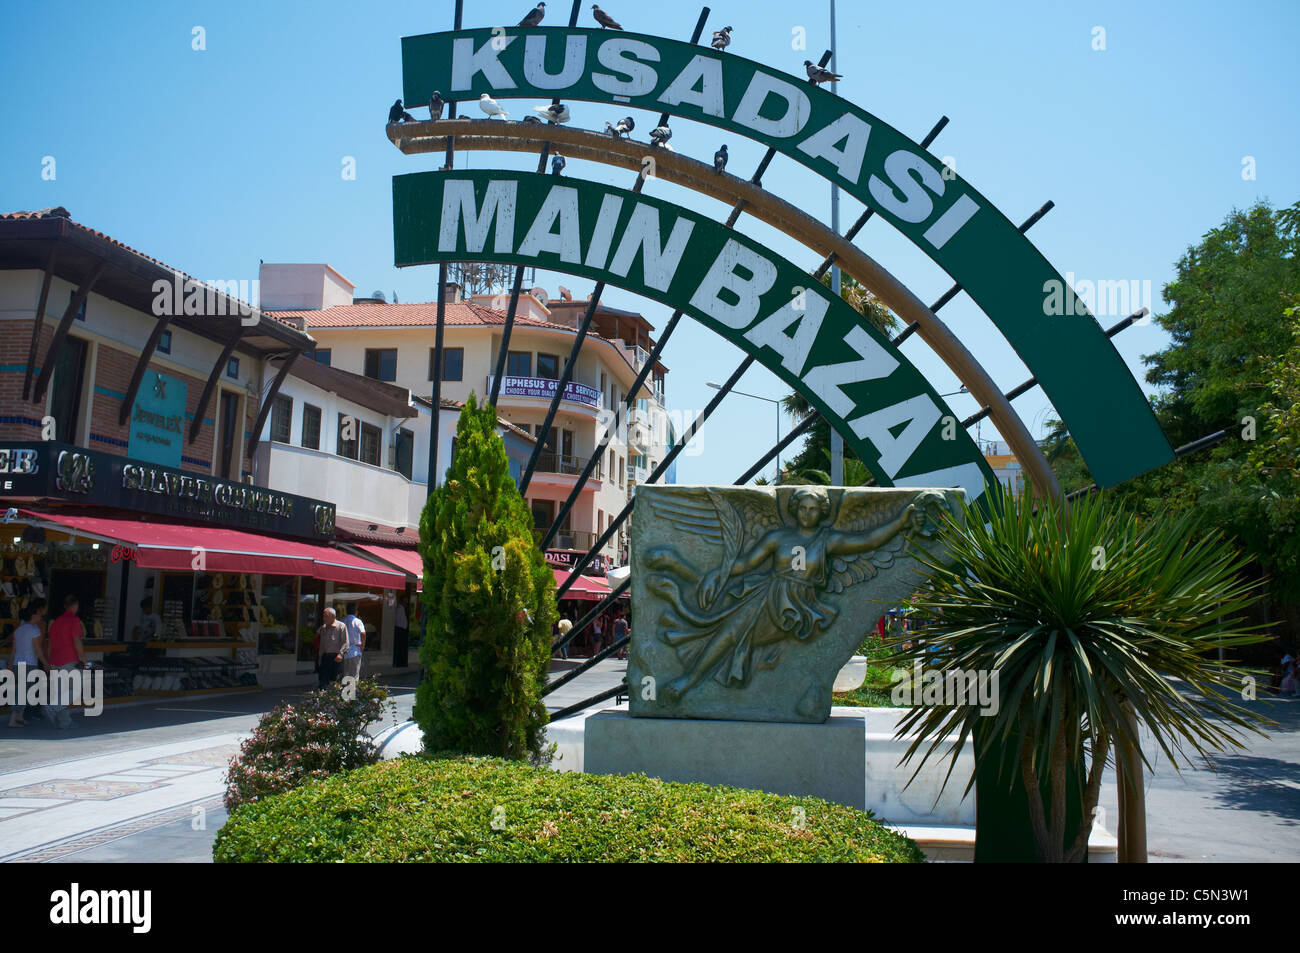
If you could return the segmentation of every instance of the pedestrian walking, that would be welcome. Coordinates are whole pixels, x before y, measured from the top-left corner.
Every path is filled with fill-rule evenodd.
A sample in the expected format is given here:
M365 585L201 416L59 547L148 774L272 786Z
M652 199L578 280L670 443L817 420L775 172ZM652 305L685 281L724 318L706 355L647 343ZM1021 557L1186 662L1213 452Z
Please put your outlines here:
M591 657L596 656L602 650L604 643L604 632L605 630L604 615L597 617L593 622L591 629Z
M612 644L616 644L629 635L629 627L624 617L622 610L616 612L613 624L613 629ZM618 656L621 660L626 658L626 647L619 650Z
M336 618L335 609L326 607L323 611L323 623L317 630L317 659L318 685L322 688L340 678L344 654L348 646L348 631L346 626Z
M47 657L50 671L74 671L86 665L83 643L86 628L78 616L79 599L74 593L65 597L63 614L51 622L49 628ZM58 729L69 729L73 723L67 704L59 704L59 699L55 697L55 686L65 684L52 680L50 703L45 710L45 714Z
M556 634L559 639L563 639L571 631L573 623L567 617L563 617L556 623ZM567 660L569 656L568 653L568 644L566 640L560 647L559 652L562 659Z
M27 671L36 669L46 664L44 638L41 628L46 613L46 603L44 599L35 599L19 613L21 623L14 633L11 662L18 684L26 684ZM25 727L27 710L33 706L22 706L12 704L9 727Z
M349 603L346 607L347 614L343 621L348 633L348 644L344 653L343 668L343 676L359 679L363 654L366 640L366 631L364 623L359 618L356 613L358 608L356 603Z

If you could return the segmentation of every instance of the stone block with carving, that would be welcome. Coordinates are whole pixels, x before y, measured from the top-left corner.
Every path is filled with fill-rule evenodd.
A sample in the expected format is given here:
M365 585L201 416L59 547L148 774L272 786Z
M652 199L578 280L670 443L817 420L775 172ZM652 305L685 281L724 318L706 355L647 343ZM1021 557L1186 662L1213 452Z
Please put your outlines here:
M633 620L628 669L631 716L821 723L830 715L833 679L882 616L924 584L914 554L920 546L935 552L939 511L959 515L959 490L801 486L769 487L646 485L638 487L631 528Z

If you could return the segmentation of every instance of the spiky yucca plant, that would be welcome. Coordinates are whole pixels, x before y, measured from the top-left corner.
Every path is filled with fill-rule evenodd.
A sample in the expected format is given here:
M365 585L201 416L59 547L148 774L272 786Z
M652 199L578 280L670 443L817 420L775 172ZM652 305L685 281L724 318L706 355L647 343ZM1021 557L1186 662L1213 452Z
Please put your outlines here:
M534 542L530 510L515 485L493 407L470 396L458 420L456 452L443 485L430 495L421 518L419 550L425 567L423 596L428 627L419 651L424 676L418 688L414 717L423 731L426 750L539 760L544 752L544 731L548 716L540 695L549 662L552 626L556 619L554 576Z
M1144 725L1173 765L1241 745L1241 729L1259 730L1250 711L1229 701L1230 693L1242 697L1244 671L1232 665L1232 650L1266 638L1244 619L1262 584L1245 580L1246 561L1219 533L1203 529L1194 514L1141 524L1098 494L1071 504L1034 499L1032 493L1016 500L995 489L988 514L967 505L964 524L948 516L939 536L948 548L945 559L918 553L929 582L915 601L918 641L894 654L891 663L909 665L918 660L947 679L947 672L998 672L999 703L995 715L968 704L941 704L915 708L900 721L899 734L916 733L904 760L920 754L917 769L939 750L955 753L970 736L978 760L992 757L1018 768L1025 792L1043 791L1043 798L1029 797L1029 818L1042 862L1082 861L1111 745L1122 754L1141 750L1136 727ZM1084 821L1070 844L1066 845L1067 778L1077 770ZM1019 739L1016 757L1000 757ZM954 734L959 740L954 748L944 744Z

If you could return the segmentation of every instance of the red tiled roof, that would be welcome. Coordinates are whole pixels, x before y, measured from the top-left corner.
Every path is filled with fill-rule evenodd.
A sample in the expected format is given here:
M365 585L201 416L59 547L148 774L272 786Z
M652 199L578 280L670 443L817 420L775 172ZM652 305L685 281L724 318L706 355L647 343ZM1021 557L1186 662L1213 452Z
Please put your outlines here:
M280 319L293 318L304 319L308 328L393 327L436 326L436 303L432 302L384 304L373 303L341 305L321 310L292 310L269 312ZM446 302L445 318L446 326L471 326L504 325L506 314L472 302ZM539 320L520 315L516 317L515 325L574 331L572 326Z
M104 233L72 220L69 211L63 207L54 207L40 210L0 213L0 220L33 220L57 218L65 219L73 226L124 250L131 254L179 275L182 280L195 281L207 288L202 281L130 246ZM273 312L263 311L266 316L292 327L293 325L280 319ZM238 302L252 308L251 302Z

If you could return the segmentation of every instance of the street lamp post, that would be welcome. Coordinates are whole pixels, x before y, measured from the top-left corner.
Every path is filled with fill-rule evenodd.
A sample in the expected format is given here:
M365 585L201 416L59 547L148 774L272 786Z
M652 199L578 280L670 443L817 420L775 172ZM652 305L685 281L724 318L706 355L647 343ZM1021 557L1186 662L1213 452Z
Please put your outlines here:
M780 444L780 424L782 404L781 400L753 394L733 389L731 393L737 394L773 403L776 407L776 431L777 443ZM778 451L776 457L776 476L773 483L779 483L781 470L780 452ZM707 381L707 386L714 389L721 389L721 385L712 381Z

